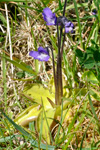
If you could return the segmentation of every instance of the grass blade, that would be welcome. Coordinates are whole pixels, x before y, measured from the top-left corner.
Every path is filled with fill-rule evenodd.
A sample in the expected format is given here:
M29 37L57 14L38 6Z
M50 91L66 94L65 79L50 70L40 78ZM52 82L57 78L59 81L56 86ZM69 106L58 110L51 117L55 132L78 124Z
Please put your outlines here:
M19 62L21 61L17 59L15 60L11 60L9 57L5 56L4 56L0 54L2 58L3 57L4 58L11 63L20 69L27 72L32 74L35 75L36 75L36 71L35 73L34 71L29 69L25 66L27 66L25 63L21 62Z
M84 139L86 135L88 129L91 122L91 120L86 130L83 135L80 146L80 149L78 150L82 150L82 147Z
M8 121L19 131L24 135L29 137L31 135L26 131L22 128L22 127L18 125L13 121L1 110L0 109L1 112Z
M70 133L72 128L73 128L75 121L78 115L78 111L76 111L76 113L71 123L68 128L68 133ZM74 130L73 133L77 131L77 130L80 126L83 121L86 114L82 114L80 121ZM66 145L64 146L63 150L66 150L68 148L69 144L72 139L74 135L75 134L71 134ZM84 105L84 109L83 107L85 113L86 110L87 104L87 101ZM70 135L68 134L67 134L66 138Z
M79 29L80 40L81 44L81 48L83 48L82 37L82 36L81 23L80 22L78 10L76 0L72 0L74 1L75 10L77 18L78 25Z
M61 0L59 0L59 9L62 10L62 5Z
M92 37L94 30L95 29L97 24L97 19L94 23L94 25L93 25L88 38L86 43L85 48L86 49L89 43L91 37Z
M32 139L33 138L31 134L26 131L20 126L18 125L13 121L1 110L0 109L1 112L10 123L19 131L25 136L29 138L31 138L30 142L32 145L38 148L38 142L36 140ZM50 145L46 145L42 143L41 142L39 147L42 149L47 149L48 146L48 150L53 150L56 148L54 146Z
M89 93L88 96L88 97L91 109L94 116L97 121L98 121L98 118L95 111L91 98Z

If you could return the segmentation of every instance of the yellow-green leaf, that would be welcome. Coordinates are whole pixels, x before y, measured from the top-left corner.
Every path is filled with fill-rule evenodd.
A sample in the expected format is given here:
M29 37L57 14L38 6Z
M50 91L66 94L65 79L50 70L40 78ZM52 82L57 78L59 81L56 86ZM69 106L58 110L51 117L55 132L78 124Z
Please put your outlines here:
M31 122L37 119L38 116L42 109L41 109L39 104L34 104L36 105L33 105L24 110L21 114L17 115L19 116L15 118L17 119L13 120L18 124L23 125L21 126L26 126Z
M43 103L43 105L45 110L49 108L53 108L52 107L50 103L47 98L48 98L52 101L55 102L55 96L52 92L51 94L50 92L46 87L45 89L42 85L38 84L34 84L30 89L24 91L24 95L32 98L34 102L38 103L38 104L42 105L42 101Z
M60 105L56 107L55 115L55 119L57 116L61 116L61 110L62 112L61 108L62 110L62 106ZM72 101L66 101L68 100L64 101L63 106L63 111L66 110L66 109L71 102Z
M51 138L50 139L51 126L54 119L55 109L56 108L51 108L49 109L44 112L43 113L42 124L43 122L42 135L43 139L49 144L50 144ZM37 120L37 124L38 132L40 132L41 122L42 113L41 112Z

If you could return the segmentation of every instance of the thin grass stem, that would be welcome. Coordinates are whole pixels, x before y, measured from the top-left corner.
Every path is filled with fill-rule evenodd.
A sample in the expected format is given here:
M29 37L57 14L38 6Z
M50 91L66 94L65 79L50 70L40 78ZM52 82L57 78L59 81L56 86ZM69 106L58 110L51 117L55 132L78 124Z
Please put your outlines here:
M7 111L7 86L6 81L7 83L6 74L6 62L4 56L5 58L5 53L3 51L3 59L2 63L3 71L3 81L4 91L4 95L5 109L6 113ZM6 46L6 41L5 43L5 48Z
M11 38L10 27L8 13L7 4L5 3L6 19L7 21L7 38L9 38L9 42L10 54L10 59L13 60L12 46ZM13 87L15 96L18 104L20 107L21 108L22 108L18 101L17 94L15 87L15 84L13 82ZM14 70L12 62L11 64L11 71L13 77ZM6 42L7 44L7 41Z
M8 13L7 4L5 2L5 9L6 13L7 27L7 32L9 37L9 41L10 55L10 59L13 60L12 55L12 45L11 41L10 28L9 22ZM13 76L13 72L14 68L13 70L13 64L11 64L11 72Z
M77 18L79 30L80 40L81 48L83 48L82 36L81 23L80 22L78 10L76 0L72 1L74 2L74 5Z

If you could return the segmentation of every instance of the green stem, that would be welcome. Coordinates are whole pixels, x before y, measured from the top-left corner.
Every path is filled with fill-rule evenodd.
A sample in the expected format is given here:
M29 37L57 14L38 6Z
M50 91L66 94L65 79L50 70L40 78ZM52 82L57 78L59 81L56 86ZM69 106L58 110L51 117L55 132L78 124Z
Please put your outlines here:
M75 8L75 10L77 18L79 30L80 40L81 44L81 48L83 48L82 36L81 23L80 22L78 10L76 0L73 0Z
M39 69L38 60L35 60L35 70L38 75Z
M4 56L5 58L5 53L3 51L3 81L4 91L4 95L5 109L6 113L7 111L7 86L6 81L7 83L6 76L6 62Z

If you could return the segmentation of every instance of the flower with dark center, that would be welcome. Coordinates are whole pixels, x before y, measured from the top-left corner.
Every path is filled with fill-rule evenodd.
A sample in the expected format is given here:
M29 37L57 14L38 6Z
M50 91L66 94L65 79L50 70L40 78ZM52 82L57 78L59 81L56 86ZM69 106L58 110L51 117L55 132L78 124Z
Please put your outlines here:
M95 9L92 10L92 15L96 15L97 14L97 10Z
M29 55L33 57L34 59L38 59L40 61L48 61L49 57L50 58L47 46L46 48L40 47L39 46L38 51L30 51Z
M65 26L65 33L69 33L69 32L73 33L74 26L72 22L67 19L66 17L61 16L57 18L57 22L59 26L60 25L64 28Z
M73 28L74 30L74 26L72 22L69 22L65 24L65 33L69 33L69 32L73 33L74 32Z
M57 21L57 17L56 17L55 13L52 13L51 9L47 7L48 8L44 8L43 10L43 14L42 12L43 17L46 22L47 25L56 25Z

